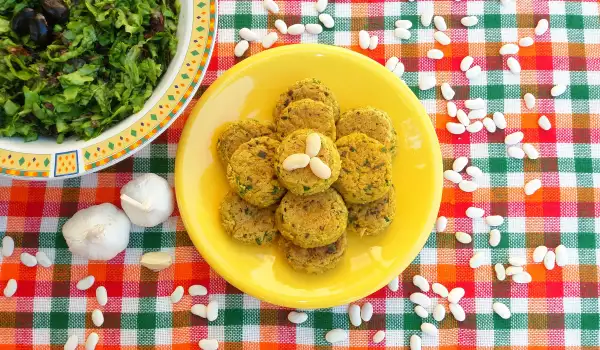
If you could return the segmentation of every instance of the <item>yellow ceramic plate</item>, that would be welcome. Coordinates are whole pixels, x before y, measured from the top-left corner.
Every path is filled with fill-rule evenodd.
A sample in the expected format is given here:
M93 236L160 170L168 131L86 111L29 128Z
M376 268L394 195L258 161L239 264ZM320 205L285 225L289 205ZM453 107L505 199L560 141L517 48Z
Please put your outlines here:
M246 59L229 70L206 91L192 112L181 137L176 160L175 182L179 208L186 228L194 244L213 269L241 291L267 302L293 308L324 308L348 303L366 296L384 286L395 276L402 272L421 250L431 230L440 204L442 184L442 165L439 145L429 117L416 97L402 81L373 60L348 50L331 46L302 44L271 49ZM334 91L343 111L350 108L369 105L387 111L392 118L398 134L397 155L393 164L393 181L396 189L397 215L388 231L377 237L349 237L348 250L340 264L334 270L322 275L315 276L293 271L275 247L251 247L234 242L222 229L219 218L219 205L228 190L225 172L218 159L215 147L220 128L225 122L248 118L271 120L271 115L279 94L296 81L310 77L318 78Z

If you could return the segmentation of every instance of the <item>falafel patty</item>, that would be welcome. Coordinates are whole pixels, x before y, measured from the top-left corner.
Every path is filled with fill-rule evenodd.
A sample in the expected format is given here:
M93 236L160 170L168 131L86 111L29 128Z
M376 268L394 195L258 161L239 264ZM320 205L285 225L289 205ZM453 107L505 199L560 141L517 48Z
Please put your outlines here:
M295 244L303 248L312 248L325 246L334 242L342 235L345 230L347 225L348 213L346 206L341 196L334 190L330 188L323 192L310 196L299 196L289 192L283 198L276 212L276 224L281 234Z
M394 218L396 210L395 193L393 185L382 198L372 202L364 204L348 204L348 221L347 232L363 236L372 236L377 235L384 231L390 225Z
M339 139L336 143L342 162L342 168L338 179L333 185L340 193L344 198L347 203L363 204L377 200L383 197L389 189L392 183L392 170L390 153L380 142L361 133L353 133Z
M349 110L342 114L337 124L337 131L339 138L355 132L363 133L372 138L382 143L389 151L393 155L395 155L396 149L396 143L397 135L389 115L385 112L372 107L364 107Z
M301 248L285 238L281 237L279 241L279 246L285 255L287 261L294 270L305 272L312 274L320 274L335 267L339 262L344 254L347 246L347 240L345 232L337 241L322 247L312 248Z
M275 212L277 207L275 205L265 208L260 208L252 205L243 200L235 192L229 192L225 197L221 203L220 210L221 222L226 232L235 239L244 243L260 245L265 245L269 244L274 240L278 233L275 223Z
M328 179L322 179L316 176L308 166L304 168L297 169L290 171L283 169L283 163L288 156L299 153L305 153L307 136L315 132L311 130L304 129L295 131L286 137L280 144L276 161L276 171L280 181L288 190L298 195L310 195L324 191L330 187L337 179L339 175L341 166L340 156L334 142L323 134L317 133L320 137L321 141L321 148L317 156L322 161L330 167L332 176Z
M321 102L308 99L303 99L291 103L284 109L279 117L275 119L276 129L276 133L279 139L283 139L291 133L300 129L311 129L321 133L327 136L333 140L336 138L336 127L332 108Z
M270 136L274 131L274 126L269 122L265 122L252 119L247 119L235 122L227 123L223 131L217 141L217 151L223 165L227 167L230 158L240 145L253 139L262 136Z
M313 78L308 78L297 82L290 87L289 87L287 91L281 94L274 110L273 115L275 121L281 114L284 109L292 102L307 98L316 101L322 102L332 108L335 122L339 119L340 111L339 105L333 94L328 87L323 84L320 80Z
M253 205L263 208L275 204L282 198L286 191L285 187L279 182L276 174L274 165L279 145L279 141L263 136L264 137L255 138L239 146L230 159L227 169L227 179L232 189L238 193L241 198Z

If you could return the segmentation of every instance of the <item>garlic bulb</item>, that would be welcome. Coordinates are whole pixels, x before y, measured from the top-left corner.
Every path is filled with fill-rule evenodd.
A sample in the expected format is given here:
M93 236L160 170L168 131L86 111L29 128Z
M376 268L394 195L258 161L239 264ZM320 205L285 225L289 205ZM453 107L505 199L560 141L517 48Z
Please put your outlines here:
M104 203L99 205L93 206L79 211L63 225L62 229L63 235L72 253L93 260L109 260L113 258L126 248L128 244L131 224L125 213L111 203Z
M134 179L125 185L121 190L121 205L123 209L132 222L138 226L149 227L155 226L167 220L174 210L174 198L172 189L165 179L153 173L148 173Z

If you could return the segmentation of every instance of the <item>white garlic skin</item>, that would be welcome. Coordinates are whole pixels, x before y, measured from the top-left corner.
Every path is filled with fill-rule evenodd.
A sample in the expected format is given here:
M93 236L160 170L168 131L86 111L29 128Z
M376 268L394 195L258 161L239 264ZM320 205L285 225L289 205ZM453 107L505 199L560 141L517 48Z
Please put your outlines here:
M113 258L125 249L128 245L131 225L130 221L123 211L110 203L104 203L83 209L74 214L62 227L63 235L71 252L76 255L92 260L109 260Z
M174 210L174 197L172 189L165 179L153 173L147 173L132 180L123 187L120 191L121 195L125 194L143 205L149 204L149 211L145 211L125 201L121 200L121 206L133 224L144 227L152 227L162 223L168 219Z

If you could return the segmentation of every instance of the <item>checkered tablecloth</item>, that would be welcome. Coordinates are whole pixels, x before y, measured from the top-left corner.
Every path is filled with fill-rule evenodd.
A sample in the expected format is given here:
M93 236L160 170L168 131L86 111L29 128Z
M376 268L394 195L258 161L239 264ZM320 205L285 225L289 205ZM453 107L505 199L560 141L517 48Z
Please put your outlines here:
M214 273L191 244L177 212L165 225L147 229L134 228L128 250L109 262L88 262L69 254L60 227L76 210L104 202L118 203L119 188L140 173L154 172L173 181L175 152L187 116L183 116L156 141L110 169L75 179L42 183L0 179L0 231L16 240L15 254L0 264L0 289L12 277L19 282L15 298L0 297L0 349L61 349L68 336L76 333L81 341L93 330L101 336L99 349L156 348L195 349L200 338L216 338L222 348L310 348L327 345L323 335L332 328L351 329L349 340L339 347L406 347L411 334L419 334L420 321L407 297L416 290L410 281L415 272L449 287L462 286L467 292L461 303L468 316L461 324L448 315L439 325L439 337L423 337L425 348L456 349L526 348L533 349L598 349L600 345L599 305L600 213L600 41L599 3L595 1L517 0L516 6L502 7L499 0L372 1L331 1L326 11L336 19L335 28L316 36L282 36L277 45L304 42L317 42L347 47L361 52L382 63L391 56L399 56L407 68L403 78L425 105L440 140L446 170L457 156L466 156L484 172L476 192L467 195L446 180L440 214L449 217L447 233L432 233L423 251L401 276L400 291L380 290L364 300L375 304L375 317L357 329L350 327L345 307L312 311L307 322L296 327L286 320L288 310L268 305L239 292ZM266 15L261 1L219 1L218 42L201 91L238 60L232 55L239 28L250 27L263 37L279 17L289 23L317 23L313 1L279 1L281 15ZM507 130L452 136L444 129L449 118L438 88L422 92L416 88L419 72L435 72L438 83L449 82L455 89L459 108L466 98L484 98L489 112L504 111L508 122ZM516 255L529 257L537 245L555 247L562 242L569 249L569 266L548 271L538 263L526 266L534 281L527 285L496 281L491 265ZM207 303L208 297L187 297L174 306L167 298L177 285L203 284L222 307L218 320L209 324L188 311L193 303ZM434 45L432 26L422 28L417 15L426 4L435 6L435 14L445 16L452 42L442 60L434 61L423 57ZM109 302L103 309L106 321L101 329L93 326L89 312L98 307L93 288L84 293L74 288L77 281L90 273L108 290ZM464 210L472 204L506 218L499 247L489 248L487 227L482 220L467 219ZM542 156L537 160L508 159L503 139L506 132L524 131L526 141L538 147ZM498 50L502 43L515 42L523 36L535 37L535 44L517 53L524 72L517 76L509 72ZM145 252L160 250L174 253L175 266L158 274L139 267L139 257ZM29 268L19 263L20 252L45 251L55 263L51 268ZM469 53L484 70L481 78L469 84L458 66L462 58ZM412 38L401 42L393 36L394 22L401 18L413 21ZM363 51L358 48L358 31L364 29L381 39L375 51ZM512 309L512 317L505 321L492 313L492 301L501 301ZM534 196L524 196L523 182L540 177L544 186ZM474 251L485 252L485 265L473 271L467 264ZM548 18L551 29L543 36L534 36L533 29L540 18ZM526 110L520 97L529 91L539 98L535 110ZM473 232L473 245L458 244L453 235L455 231ZM468 29L460 24L461 16L477 15L480 24ZM550 88L558 82L568 86L566 93L557 98L550 97ZM545 132L536 125L539 115L546 114L554 127ZM386 330L386 340L376 346L371 339L377 330ZM251 54L263 50L259 43L251 43Z

